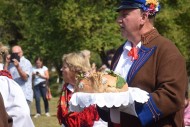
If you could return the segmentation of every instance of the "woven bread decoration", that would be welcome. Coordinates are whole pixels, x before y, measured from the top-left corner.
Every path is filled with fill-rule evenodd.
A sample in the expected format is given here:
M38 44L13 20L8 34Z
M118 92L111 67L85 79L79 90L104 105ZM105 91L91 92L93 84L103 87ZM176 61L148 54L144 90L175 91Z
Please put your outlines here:
M127 91L128 87L128 86L126 82L120 75L116 74L112 71L108 71L110 72L96 72L89 75L88 76L81 79L80 80L77 86L76 91L77 92L95 93L112 92L122 92Z

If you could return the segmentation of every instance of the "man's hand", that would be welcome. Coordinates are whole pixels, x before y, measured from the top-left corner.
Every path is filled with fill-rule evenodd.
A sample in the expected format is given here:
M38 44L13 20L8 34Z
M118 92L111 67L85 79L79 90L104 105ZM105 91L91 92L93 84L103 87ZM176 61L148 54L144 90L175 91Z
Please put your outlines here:
M26 79L27 81L29 76L22 70L22 69L19 65L19 61L16 59L12 59L13 63L17 70L22 79L26 81Z
M19 63L17 59L12 59L13 63L17 69L19 67Z

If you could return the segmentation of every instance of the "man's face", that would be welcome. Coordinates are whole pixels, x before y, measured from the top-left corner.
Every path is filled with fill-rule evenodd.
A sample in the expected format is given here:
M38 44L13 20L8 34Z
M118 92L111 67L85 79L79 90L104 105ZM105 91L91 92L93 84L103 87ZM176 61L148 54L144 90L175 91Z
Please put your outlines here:
M20 48L14 47L12 49L12 53L17 53L19 57L22 57L22 50Z
M140 10L141 9L129 9L127 10L122 10L120 11L117 19L117 23L119 24L121 31L122 36L125 38L131 39L129 38L132 37L132 36L137 34L135 33L138 33L140 28L140 22L142 18L142 14Z

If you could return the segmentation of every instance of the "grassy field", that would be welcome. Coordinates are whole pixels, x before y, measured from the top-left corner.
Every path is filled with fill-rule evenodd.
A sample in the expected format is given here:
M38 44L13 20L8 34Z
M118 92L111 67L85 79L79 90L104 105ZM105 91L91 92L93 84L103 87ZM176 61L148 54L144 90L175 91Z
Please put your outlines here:
M43 100L41 100L41 106L42 116L37 118L34 118L33 116L36 114L35 101L32 102L31 110L32 116L32 119L34 123L35 127L61 127L58 122L56 115L57 107L58 97L54 98L52 98L49 102L50 111L51 117L46 117L45 114Z

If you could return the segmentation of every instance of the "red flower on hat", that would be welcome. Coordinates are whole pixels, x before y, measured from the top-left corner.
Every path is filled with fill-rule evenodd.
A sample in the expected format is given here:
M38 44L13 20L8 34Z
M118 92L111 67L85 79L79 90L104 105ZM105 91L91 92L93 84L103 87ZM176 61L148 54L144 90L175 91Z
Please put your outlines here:
M154 4L150 4L150 10L155 10L155 5Z
M155 15L155 13L159 11L160 7L158 0L146 0L146 5L145 3L146 8L146 11L150 12L149 13L149 15Z

